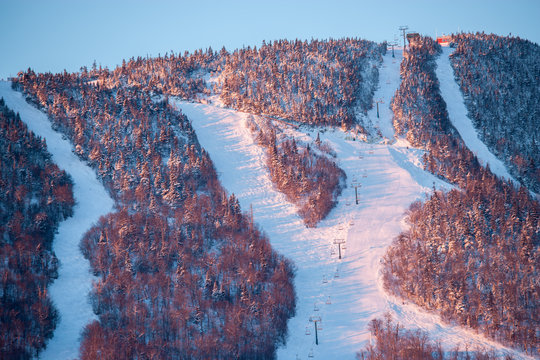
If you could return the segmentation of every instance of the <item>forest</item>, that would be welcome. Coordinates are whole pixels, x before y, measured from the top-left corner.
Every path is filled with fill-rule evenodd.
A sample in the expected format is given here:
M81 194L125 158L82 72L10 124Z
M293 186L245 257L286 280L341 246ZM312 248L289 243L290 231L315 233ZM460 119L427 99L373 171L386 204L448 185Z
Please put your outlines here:
M259 231L251 218L243 213L234 194L227 195L219 182L211 160L201 147L188 119L169 105L167 100L152 96L138 86L106 86L95 81L96 76L104 78L106 71L97 70L86 73L36 74L31 70L20 74L13 84L49 114L55 128L65 134L74 144L76 153L94 168L116 202L117 212L108 215L86 234L81 245L82 251L90 261L92 269L100 277L91 294L93 308L100 318L86 327L82 340L81 355L82 359L93 359L100 356L111 359L140 357L155 358L247 358L254 359L273 358L277 345L284 342L287 330L286 322L295 312L295 295L292 283L294 268L290 262L273 251L266 237Z
M530 41L514 37L480 33L472 34L462 34L454 35L454 41L457 45L455 52L450 56L456 78L461 87L469 114L482 140L506 165L513 176L534 192L540 193L540 146L538 136L538 127L540 116L540 88L538 84L540 77L540 46Z
M268 167L271 179L277 188L287 196L288 200L295 204L299 208L298 212L308 227L313 227L328 214L335 205L340 194L345 186L346 175L332 159L335 154L329 145L321 142L319 135L315 141L310 144L304 144L288 136L267 117L260 117L256 118L252 116L248 122L248 126L258 144L266 149Z
M281 40L263 44L259 49L250 47L236 50L230 55L218 73L216 91L226 106L255 114L265 114L307 124L341 126L347 128L357 125L359 115L365 115L372 106L372 99L378 80L378 67L386 50L386 45L352 38L337 40L329 40L293 41Z
M489 169L481 167L477 159L465 145L449 121L446 106L439 92L438 80L435 75L435 58L440 52L439 45L429 38L419 38L406 52L401 66L402 82L393 101L394 124L398 132L405 134L411 143L428 151L424 157L426 169L459 187L445 194L435 190L425 203L416 202L411 205L407 217L410 229L400 234L385 254L383 275L386 290L409 299L422 307L439 312L444 319L471 327L503 343L518 347L532 354L537 354L540 319L538 313L540 295L537 282L540 241L539 204L524 187L519 187L497 178Z
M212 94L217 94L225 106L255 114L270 115L306 124L352 127L358 125L362 131L366 131L362 126L362 118L372 106L372 99L378 80L378 67L386 50L386 43L381 44L355 38L301 41L278 40L270 43L263 42L260 48L250 46L230 52L223 48L218 52L210 48L182 54L169 53L153 58L131 58L112 70L94 65L90 70L85 67L81 67L81 76L91 83L105 88L137 88L150 94L177 96L186 99L200 99Z
M81 77L91 84L110 89L121 88L136 88L148 94L180 97L186 99L199 100L211 94L218 94L224 105L255 114L268 114L297 122L315 125L341 125L366 135L366 130L362 124L362 117L372 105L373 94L378 80L378 69L387 46L368 41L348 38L339 40L286 41L282 40L262 45L259 49L248 47L229 53L224 47L218 53L209 48L205 51L200 50L182 55L167 54L163 57L131 59L112 71L95 66L89 71L85 68L81 68ZM257 133L257 142L273 157L267 164L273 182L299 209L299 214L308 226L313 227L331 211L344 185L344 174L324 151L317 154L309 149L293 156L291 140L272 146L270 133L263 141L262 133ZM212 85L207 81L208 77L216 78ZM331 192L323 192L323 188L330 188ZM275 154L270 154L275 148Z
M0 289L0 357L8 359L31 359L38 355L52 335L58 320L58 312L52 303L47 291L47 286L57 277L58 261L52 249L53 238L59 222L71 216L74 203L71 178L53 163L44 140L34 135L21 120L20 116L7 108L3 99L0 99L0 189Z
M82 67L80 73L81 77L90 84L110 89L127 88L136 88L143 92L150 94L177 96L184 99L195 99L201 96L210 94L206 80L204 76L217 69L228 57L228 53L224 48L218 53L209 48L204 51L199 49L191 53L187 52L183 54L167 53L163 56L151 57L139 57L121 61L122 65L113 69L103 68L94 63L90 70L86 67Z

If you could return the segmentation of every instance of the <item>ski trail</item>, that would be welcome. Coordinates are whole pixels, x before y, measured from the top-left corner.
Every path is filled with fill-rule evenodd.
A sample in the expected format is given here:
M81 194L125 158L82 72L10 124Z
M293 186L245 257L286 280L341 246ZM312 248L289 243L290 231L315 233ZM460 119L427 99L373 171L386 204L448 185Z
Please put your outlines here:
M392 120L393 116L392 110L390 108L390 102L400 83L400 66L402 59L402 51L395 51L395 57L392 57L391 53L389 52L384 56L382 65L379 69L379 85L374 97L374 101L379 101L379 115L377 118L376 104L373 110L368 112L368 117L375 125L376 129L380 130L382 136L391 141L394 139L395 133Z
M86 324L97 318L94 314L88 299L88 294L92 287L92 282L97 279L90 273L90 267L88 262L83 256L79 249L80 240L84 234L100 217L112 211L113 207L113 201L97 178L95 172L78 158L72 151L72 145L59 133L53 130L47 115L27 103L20 93L12 90L9 82L1 81L0 86L0 97L4 98L7 106L19 114L30 130L46 140L48 150L52 155L53 162L68 173L73 179L73 190L75 203L73 216L60 223L53 242L53 250L60 261L59 277L53 282L48 291L54 304L60 313L60 319L54 332L53 338L49 341L45 350L40 355L40 359L72 359L78 357L81 332Z
M476 130L468 114L459 85L455 80L453 69L450 62L449 55L455 50L451 48L443 48L443 53L437 58L437 64L436 73L440 83L440 88L441 94L447 106L447 109L450 120L459 133L466 145L478 158L483 166L489 165L492 172L496 175L502 178L513 181L514 183L519 184L509 173L503 162L494 155L480 139Z
M295 287L298 299L296 316L288 321L289 334L286 345L278 349L278 359L306 359L311 356L321 359L355 359L355 353L363 348L370 339L367 327L370 320L388 311L407 328L421 328L427 330L432 338L441 342L444 348L450 350L457 345L468 345L471 350L482 348L495 350L500 354L510 354L519 360L529 357L460 327L443 323L437 315L425 311L414 305L392 297L384 292L379 274L380 260L393 239L408 227L403 220L405 211L414 200L421 199L435 187L450 190L452 186L424 171L421 165L422 150L412 148L405 140L398 139L391 145L350 141L353 137L336 129L315 129L301 126L299 130L284 129L298 139L314 139L320 131L321 140L329 142L336 151L340 167L346 172L348 187L343 192L335 209L314 229L306 229L295 208L272 184L264 163L265 153L255 142L245 125L247 117L252 115L212 105L187 102L170 99L191 121L202 147L208 152L216 167L221 182L226 189L237 196L244 210L252 205L255 220L267 234L274 249L293 260L297 268ZM392 114L388 106L399 84L399 64L394 63L390 53L385 56L380 72L381 83L374 97L384 100L379 119L374 121L387 139L393 139ZM309 321L311 316L321 316L322 330L318 332L320 345L315 344L314 324ZM332 243L337 239L344 239L346 248L342 252L343 258L339 261L337 247ZM360 202L355 205L355 190L350 186L353 180L362 185L358 190ZM368 114L368 119L377 119L375 107ZM395 56L401 58L401 50Z
M263 150L254 143L248 129L244 126L246 119L250 115L216 107L177 101L176 104L192 122L202 147L209 153L217 169L221 183L230 193L234 193L239 200L243 209L248 209L252 203L254 218L271 240L274 249L294 260L297 267L295 286L297 293L302 295L297 298L297 316L289 321L290 344L299 345L297 351L307 353L312 342L306 343L305 327L313 327L308 318L315 313L324 319L327 307L333 305L325 303L329 295L322 285L326 276L326 287L331 286L337 266L336 256L329 262L330 246L329 240L338 234L346 237L346 229L340 229L340 220L333 216L324 222L326 226L319 229L307 229L298 215L296 207L287 201L283 194L274 189L264 164L265 155Z

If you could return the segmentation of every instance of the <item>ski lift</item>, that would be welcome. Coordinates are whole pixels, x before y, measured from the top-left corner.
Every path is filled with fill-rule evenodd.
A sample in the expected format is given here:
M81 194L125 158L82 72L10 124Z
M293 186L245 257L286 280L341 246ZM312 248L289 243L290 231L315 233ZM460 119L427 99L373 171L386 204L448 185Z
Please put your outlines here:
M334 276L334 278L339 278L340 276L339 277L339 272L337 269Z
M329 295L326 301L327 306L328 305L332 304L331 299L331 298Z
M335 251L334 247L331 247L330 255L331 253L331 255L335 255L336 252Z
M314 356L313 350L311 347L309 354L308 352L308 357L311 358L315 357Z
M317 311L315 312L319 311L319 308L315 302L314 305L314 311Z
M310 327L308 326L306 326L305 335L311 335Z
M322 283L324 284L328 283L327 276L325 275L323 275L323 278Z
M322 331L323 329L322 325L319 323L317 325L317 330Z

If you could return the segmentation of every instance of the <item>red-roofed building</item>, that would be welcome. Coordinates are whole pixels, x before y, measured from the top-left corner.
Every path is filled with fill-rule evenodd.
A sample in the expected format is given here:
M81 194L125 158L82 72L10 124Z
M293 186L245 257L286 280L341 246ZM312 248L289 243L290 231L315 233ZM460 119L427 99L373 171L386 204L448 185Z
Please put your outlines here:
M452 41L452 36L448 35L444 35L442 36L438 36L437 38L437 42L442 46L450 46Z

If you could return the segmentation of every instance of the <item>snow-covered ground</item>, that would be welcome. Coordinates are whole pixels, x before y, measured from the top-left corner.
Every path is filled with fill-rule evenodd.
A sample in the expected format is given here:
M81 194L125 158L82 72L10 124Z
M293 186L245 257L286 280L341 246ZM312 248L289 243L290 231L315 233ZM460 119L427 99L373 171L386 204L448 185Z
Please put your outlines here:
M503 162L496 157L479 138L471 120L468 116L468 112L464 103L463 96L458 84L455 80L453 69L450 62L449 56L455 49L443 46L443 53L438 57L436 73L440 83L440 88L441 94L447 105L447 109L450 120L459 133L466 145L478 158L483 166L488 164L492 172L498 176L516 182L507 170Z
M58 231L54 238L53 249L60 262L59 276L48 289L53 302L59 311L61 317L53 336L40 358L43 359L72 359L79 356L80 334L86 324L96 318L88 301L88 294L95 279L91 273L88 261L83 256L79 249L79 243L83 235L100 217L112 211L113 207L113 201L97 178L95 172L78 158L72 151L72 144L51 128L51 124L46 115L26 102L20 93L12 90L10 82L0 81L0 97L4 98L7 106L20 114L21 118L27 125L29 129L46 140L48 150L52 155L52 159L59 167L71 175L74 183L73 190L76 203L73 216L60 223Z
M368 117L375 126L380 132L383 137L391 141L394 139L394 130L392 122L392 112L390 108L390 102L398 87L400 82L400 66L402 59L402 51L394 51L395 55L393 58L390 50L385 57L383 63L379 69L379 86L378 90L374 95L374 101L379 101L379 117L377 117L376 104L374 109L368 113Z
M399 139L389 146L385 140L375 144L349 140L353 137L338 130L321 130L321 140L330 142L336 151L340 166L347 173L349 187L345 189L335 209L314 229L306 229L292 204L272 184L264 164L264 151L255 144L245 124L249 114L226 109L219 106L171 100L191 121L201 144L209 153L216 167L223 186L237 196L244 210L253 206L254 218L268 236L275 249L294 261L297 268L295 286L298 298L296 316L289 321L289 336L286 345L278 350L278 359L307 359L309 355L322 359L354 359L355 353L363 348L370 339L367 327L370 320L388 312L408 328L422 328L449 350L457 345L497 350L500 354L510 353L518 359L527 357L458 326L444 324L438 316L426 312L413 305L387 295L382 288L379 275L380 260L391 241L407 226L403 220L404 214L410 203L421 198L434 187L448 189L452 187L421 169L420 165L421 150L411 148L405 140ZM380 117L376 122L376 109L367 115L380 129L385 138L394 139L389 104L399 83L399 59L394 64L389 51L380 70L380 85L374 97L385 102L379 109ZM316 137L318 131L301 126L298 130L287 129L298 138ZM322 329L319 333L319 345L315 344L314 324L309 321L311 316L320 316ZM339 261L337 246L333 244L336 239L344 239L346 248L343 252L343 259ZM362 184L358 190L360 203L356 206L354 188L350 186L353 181Z

